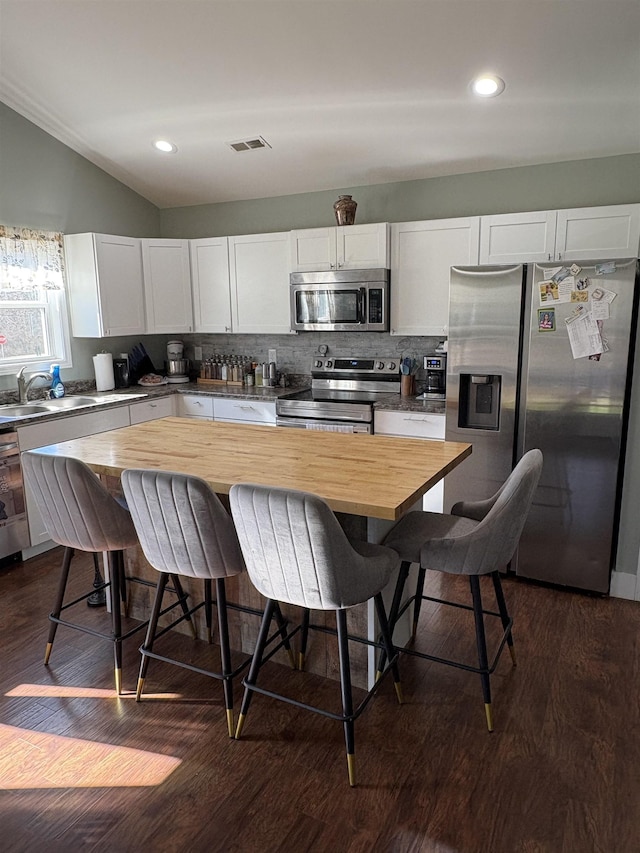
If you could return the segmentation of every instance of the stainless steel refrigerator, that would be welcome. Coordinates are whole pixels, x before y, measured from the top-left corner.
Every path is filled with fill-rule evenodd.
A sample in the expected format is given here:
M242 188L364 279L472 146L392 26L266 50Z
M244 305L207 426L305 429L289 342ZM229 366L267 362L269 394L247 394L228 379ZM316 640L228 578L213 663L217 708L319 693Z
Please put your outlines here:
M543 472L517 554L509 569L523 577L603 593L608 592L616 545L639 285L638 261L577 262L569 267L556 263L493 267L455 267L451 269L446 416L446 439L472 442L472 456L445 478L445 511L460 499L474 500L489 497L499 488L523 453L537 446L544 454Z

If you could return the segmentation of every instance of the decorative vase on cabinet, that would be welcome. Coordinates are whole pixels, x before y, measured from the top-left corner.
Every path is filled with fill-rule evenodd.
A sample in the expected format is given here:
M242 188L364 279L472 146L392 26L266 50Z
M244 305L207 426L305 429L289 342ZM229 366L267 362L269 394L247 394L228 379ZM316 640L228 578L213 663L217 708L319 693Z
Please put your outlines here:
M357 203L353 200L351 195L340 195L333 206L338 226L349 225L355 224L355 218Z

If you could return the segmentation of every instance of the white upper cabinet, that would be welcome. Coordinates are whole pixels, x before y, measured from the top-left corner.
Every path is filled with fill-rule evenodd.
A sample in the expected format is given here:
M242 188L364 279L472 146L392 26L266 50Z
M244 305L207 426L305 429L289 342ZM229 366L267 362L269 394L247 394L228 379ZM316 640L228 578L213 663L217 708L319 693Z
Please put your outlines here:
M557 210L486 216L481 216L480 263L484 264L611 259L637 257L640 243L640 204L602 207Z
M146 333L178 333L191 332L193 328L193 315L188 241L175 239L143 239L142 244L143 267L146 309Z
M482 216L480 228L480 264L503 264L540 261L544 262L554 259L556 236L556 211L535 211L522 213L499 215Z
M563 261L613 259L638 257L640 244L640 204L561 210L557 211L556 258Z
M73 336L94 338L143 334L146 330L145 317L141 241L135 238L89 233L68 235L64 236L64 246L72 330Z
M444 335L448 334L449 286L450 267L456 265L474 265L478 264L480 221L478 217L433 220L391 224L391 335Z
M289 291L290 255L289 232L228 237L232 317L232 331L239 333L291 333Z
M192 292L194 312L194 327L196 332L227 333L232 330L228 237L219 237L193 240L189 241L190 247Z
M297 272L330 270L335 269L356 269L389 268L389 223L374 223L369 224L298 230L291 231L291 271Z

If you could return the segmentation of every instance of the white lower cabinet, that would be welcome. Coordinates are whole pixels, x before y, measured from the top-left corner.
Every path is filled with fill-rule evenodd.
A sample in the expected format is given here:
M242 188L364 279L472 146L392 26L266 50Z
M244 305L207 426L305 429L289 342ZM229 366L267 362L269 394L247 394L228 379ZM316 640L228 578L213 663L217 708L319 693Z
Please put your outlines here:
M17 428L19 445L21 452L122 427L129 426L130 422L129 406L125 405L106 411L95 411L22 426ZM25 482L25 495L31 547L52 544L37 506Z
M178 394L177 411L177 416L183 417L212 420L214 416L214 398L208 395L188 394Z
M130 419L130 424L135 424L171 416L175 414L175 396L171 396L146 400L129 405Z
M407 438L415 438L429 440L445 440L445 414L420 413L393 411L374 411L374 434L379 435L386 435ZM442 479L438 484L428 491L423 498L423 510L433 512L443 512L444 496L444 482Z
M275 401L246 400L234 400L226 398L216 398L214 402L214 420L219 421L236 422L275 426L276 420L276 406Z

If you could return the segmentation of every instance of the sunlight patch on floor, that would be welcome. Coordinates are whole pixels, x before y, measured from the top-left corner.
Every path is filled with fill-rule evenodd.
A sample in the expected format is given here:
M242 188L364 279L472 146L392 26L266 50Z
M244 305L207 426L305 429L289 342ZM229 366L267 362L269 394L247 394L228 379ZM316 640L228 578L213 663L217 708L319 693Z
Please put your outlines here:
M9 697L72 698L123 699L135 698L135 691L125 692L117 695L114 689L101 689L71 686L31 684L21 684L6 692L5 696ZM182 699L182 695L175 693L145 693L142 698Z
M56 735L0 724L0 789L11 790L57 788L132 787L160 785L181 763L181 759L148 751Z

